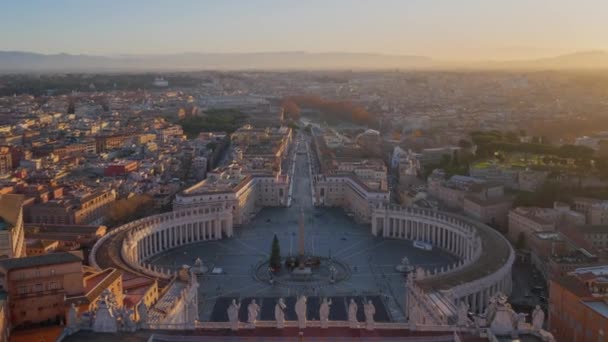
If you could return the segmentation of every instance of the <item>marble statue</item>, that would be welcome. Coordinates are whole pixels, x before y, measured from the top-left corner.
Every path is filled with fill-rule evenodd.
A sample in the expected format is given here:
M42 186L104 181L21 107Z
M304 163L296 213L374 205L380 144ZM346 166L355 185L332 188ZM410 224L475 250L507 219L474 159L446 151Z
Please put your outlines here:
M255 324L257 320L258 314L259 316L260 307L256 302L254 298L250 303L247 308L248 312L248 323L253 324Z
M275 315L275 319L277 323L277 328L281 329L284 328L285 320L285 313L286 305L283 298L279 298L279 299L276 305L275 304L275 309L274 313Z
M464 301L460 301L458 309L458 318L457 325L460 326L466 326L468 323L468 315L469 305Z
M358 327L358 323L357 316L358 306L356 302L351 297L350 302L348 308L348 316L349 326L352 328L356 328Z
M241 304L239 301L238 305L235 299L233 299L231 305L228 307L227 312L228 317L230 324L232 330L238 330L238 315Z
M516 318L516 324L515 329L518 330L525 329L526 325L526 318L527 314L523 313L517 313Z
M201 274L206 273L208 269L204 264L200 258L199 256L195 261L194 263L193 272L195 274Z
M147 329L148 327L148 322L147 324L148 318L148 309L146 304L142 301L137 305L136 309L138 316L138 327L141 329Z
M295 306L295 310L298 320L298 325L300 329L302 329L306 327L306 323L307 303L307 298L303 295L297 299Z
M80 322L79 321L77 311L74 303L72 303L69 309L67 317L67 327L71 333L72 333L78 330Z
M497 300L499 294L496 295L491 297L489 301L489 303L485 310L483 315L485 319L486 324L491 324L491 323L494 319L498 305Z
M542 330L545 318L545 314L543 310L541 309L539 305L536 305L536 306L532 314L532 325L535 331L536 330Z
M187 265L182 265L178 272L178 279L183 282L190 283L191 278L190 275L190 267Z
M135 323L132 318L133 311L129 309L123 308L120 312L121 319L122 323L122 329L123 331L132 332L136 331L137 328Z
M116 333L118 330L118 326L117 321L107 303L107 296L103 296L99 301L92 327L94 332L99 332Z
M328 298L323 298L322 302L320 307L319 314L321 325L322 328L327 328L328 326L329 319L330 307L332 303L332 301L327 299Z
M364 311L366 322L366 328L369 330L373 330L374 326L374 316L376 312L376 310L374 305L371 300L368 300L364 305Z
M517 314L511 307L509 303L507 303L507 299L505 295L498 293L494 299L495 309L495 313L492 320L485 322L490 325L490 329L494 335L512 335L516 330L519 318Z

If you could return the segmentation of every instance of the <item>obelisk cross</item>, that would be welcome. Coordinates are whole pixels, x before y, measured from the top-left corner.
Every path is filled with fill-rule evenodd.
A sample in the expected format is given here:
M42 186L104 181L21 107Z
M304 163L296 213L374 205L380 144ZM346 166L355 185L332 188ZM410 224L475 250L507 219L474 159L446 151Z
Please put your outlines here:
M304 214L303 209L304 208L300 207L299 226L299 250L300 264L302 265L304 260L305 246L304 225Z

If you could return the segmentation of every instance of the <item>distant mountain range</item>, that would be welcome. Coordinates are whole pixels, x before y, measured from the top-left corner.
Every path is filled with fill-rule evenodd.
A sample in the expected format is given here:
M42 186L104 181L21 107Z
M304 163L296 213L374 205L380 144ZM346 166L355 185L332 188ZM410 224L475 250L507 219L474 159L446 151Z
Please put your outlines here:
M360 53L316 53L294 52L244 53L191 53L156 55L99 56L89 55L54 54L50 55L17 51L0 51L0 73L37 72L92 72L115 71L169 71L202 70L228 70L247 69L286 70L291 69L306 70L339 69L450 69L455 68L478 69L579 69L608 68L608 53L601 51L580 52L548 58L531 60L504 61L456 62L438 60L423 56L391 55Z

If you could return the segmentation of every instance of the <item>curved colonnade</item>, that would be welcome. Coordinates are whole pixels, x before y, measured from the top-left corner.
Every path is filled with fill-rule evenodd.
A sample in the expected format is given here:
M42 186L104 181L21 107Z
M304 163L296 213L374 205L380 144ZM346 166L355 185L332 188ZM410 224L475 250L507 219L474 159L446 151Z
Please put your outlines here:
M444 213L435 210L378 205L374 209L372 217L372 235L388 238L405 239L425 242L459 257L461 261L447 267L433 270L416 270L416 284L426 293L438 292L446 296L455 307L463 300L469 305L471 312L482 313L492 297L498 293L510 294L512 285L511 270L515 258L515 254L508 241L491 227L462 216Z
M446 267L416 271L416 285L427 294L435 293L440 294L455 306L462 301L468 302L471 311L479 313L483 312L491 297L500 292L509 294L511 290L511 268L515 257L514 252L506 239L492 228L464 217L432 210L378 205L373 208L372 214L371 231L373 235L391 238L423 241L453 254L461 259L456 263ZM175 275L175 271L146 263L149 259L162 252L185 245L202 241L219 239L232 236L231 224L232 216L230 210L205 211L193 208L155 215L137 220L114 229L95 244L90 256L90 265L99 267L95 259L99 248L108 239L117 234L126 235L120 248L120 257L132 270L153 277L169 279Z
M200 209L186 209L150 216L128 223L113 230L107 234L94 245L90 255L90 265L99 268L96 256L100 246L117 234L127 234L120 249L121 258L132 270L153 277L168 279L175 275L175 271L168 268L164 269L155 265L150 265L146 261L155 256L168 250L190 244L210 240L217 240L232 235L231 223L232 215L230 211L219 208L215 211L204 212Z

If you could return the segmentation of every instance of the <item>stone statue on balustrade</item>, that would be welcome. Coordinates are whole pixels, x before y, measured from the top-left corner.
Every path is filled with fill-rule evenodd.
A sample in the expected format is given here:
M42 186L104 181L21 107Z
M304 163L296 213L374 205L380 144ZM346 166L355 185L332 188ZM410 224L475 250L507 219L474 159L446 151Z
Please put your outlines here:
M128 309L123 307L120 311L121 323L121 331L132 332L136 331L137 327L135 323L132 318L133 312L131 309Z
M253 324L255 324L257 320L260 311L260 307L256 302L254 298L250 303L247 308L248 314L248 323Z
M467 326L469 321L468 319L468 315L469 305L464 301L460 301L458 308L458 314L457 319L458 317L457 324L459 326Z
M300 329L306 328L306 324L307 304L307 298L303 295L297 299L297 300L295 304L295 310L298 320L298 325Z
M187 265L182 265L178 272L178 279L183 282L188 283L190 283L190 267Z
M500 336L510 335L512 336L517 334L517 328L519 321L521 318L511 307L511 306L507 301L507 297L503 294L499 293L494 296L494 303L495 313L491 321L487 321L493 334ZM489 314L487 317L491 317Z
M68 333L71 334L79 330L80 326L80 322L78 316L77 310L74 303L72 303L69 309L67 317L67 325Z
M348 308L348 315L349 327L352 328L358 328L358 323L357 316L358 306L356 302L355 302L353 298L351 298L350 301Z
M532 325L534 329L538 331L542 330L545 318L545 314L543 310L541 309L539 305L536 305L536 306L532 314Z
M366 329L369 330L373 330L375 325L374 316L376 312L375 306L374 305L371 300L368 300L364 305L364 311L366 322Z
M285 324L285 313L286 305L283 298L279 298L279 299L275 306L274 313L277 326L278 329L283 329Z
M137 324L139 329L146 329L149 327L148 324L148 309L146 304L142 301L137 305L136 309L138 316L138 320Z
M497 304L498 296L499 294L496 295L491 297L489 301L489 303L484 312L483 316L485 320L486 325L489 325L494 319L497 310L498 302Z
M108 304L108 295L105 295L105 290L103 295L102 293L102 298L100 299L96 310L92 328L94 332L99 332L116 333L118 330L118 326L116 318Z
M238 305L235 299L233 299L231 304L227 309L227 311L228 319L230 323L231 330L238 330L239 323L238 319L238 315L241 304L239 301Z
M328 298L323 298L322 302L320 306L319 313L321 328L328 328L329 317L330 311L330 307L332 303L332 301L327 299Z

